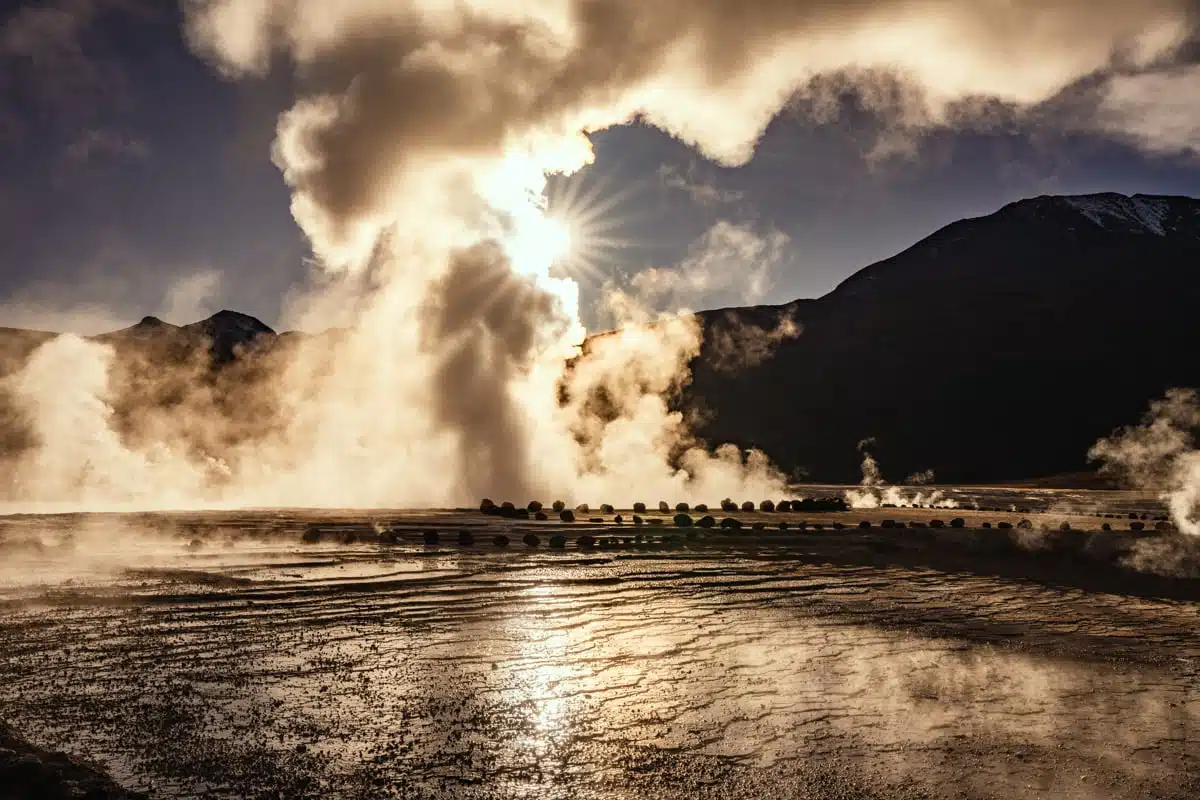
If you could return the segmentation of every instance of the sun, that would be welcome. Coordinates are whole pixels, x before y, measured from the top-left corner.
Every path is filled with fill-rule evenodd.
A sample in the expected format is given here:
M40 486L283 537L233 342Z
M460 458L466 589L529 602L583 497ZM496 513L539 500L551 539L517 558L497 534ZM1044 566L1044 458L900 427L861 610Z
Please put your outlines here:
M574 236L568 222L562 219L551 216L543 216L532 234L536 240L531 244L539 251L542 262L555 264L569 259L572 254Z

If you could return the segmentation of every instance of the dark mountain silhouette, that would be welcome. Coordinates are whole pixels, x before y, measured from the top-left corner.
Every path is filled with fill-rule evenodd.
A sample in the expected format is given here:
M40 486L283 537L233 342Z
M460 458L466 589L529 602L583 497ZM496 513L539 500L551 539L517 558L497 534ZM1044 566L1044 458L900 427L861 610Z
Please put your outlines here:
M873 439L871 450L891 479L931 468L945 482L996 482L1084 471L1088 447L1116 427L1137 421L1150 401L1175 386L1200 386L1200 373L1193 356L1200 346L1200 201L1188 198L1103 194L1077 197L1042 197L1010 204L993 215L952 223L905 251L856 273L823 298L786 304L701 312L706 341L678 407L698 412L699 433L712 441L760 447L784 468L822 481L857 481L860 440ZM274 404L262 388L293 347L336 339L339 335L278 334L254 317L224 310L201 322L177 327L150 316L131 327L94 337L117 349L117 385L129 388L114 405L130 436L146 407L179 414L203 405L235 409L241 426L223 436L253 436L273 424ZM51 333L0 328L0 375L13 372ZM803 332L766 350L757 331L773 331L790 318Z
M694 364L694 380L684 401L711 411L704 435L761 447L785 468L806 468L815 479L845 481L858 478L858 442L873 437L872 451L893 480L926 468L947 482L990 482L1084 470L1089 446L1116 427L1138 421L1150 400L1173 386L1200 386L1200 369L1194 357L1200 342L1200 202L1192 198L1106 195L1043 197L1014 203L989 216L955 222L898 255L861 270L823 298L776 307L705 312L707 351L718 334L748 320L763 328L789 313L803 326L803 335L780 344L773 359L733 374L715 369L706 353Z

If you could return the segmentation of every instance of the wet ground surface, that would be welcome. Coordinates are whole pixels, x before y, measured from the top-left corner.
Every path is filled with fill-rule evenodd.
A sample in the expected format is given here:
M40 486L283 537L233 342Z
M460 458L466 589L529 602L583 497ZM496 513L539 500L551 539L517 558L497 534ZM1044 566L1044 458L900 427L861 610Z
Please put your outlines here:
M101 762L122 785L159 797L766 798L770 797L1189 798L1200 796L1200 579L1192 545L1179 537L1121 533L1129 511L1155 512L1134 496L1103 496L1114 534L1087 534L1103 520L1067 512L1096 511L1098 496L1052 497L1041 514L1029 498L985 497L989 508L1025 504L1026 513L891 509L807 516L807 530L794 529L802 515L723 514L793 529L687 532L610 524L504 521L472 513L239 512L180 515L9 517L0 526L0 716L36 744ZM881 530L882 518L920 521L964 516L967 528ZM1069 521L1071 534L981 528L1026 517L1049 529ZM566 547L549 548L549 537L566 530ZM582 534L600 537L592 550L577 546ZM460 529L475 534L471 547L456 543ZM541 536L537 548L520 541L531 529ZM424 545L425 531L440 531L438 544ZM500 531L512 539L504 549L491 542Z

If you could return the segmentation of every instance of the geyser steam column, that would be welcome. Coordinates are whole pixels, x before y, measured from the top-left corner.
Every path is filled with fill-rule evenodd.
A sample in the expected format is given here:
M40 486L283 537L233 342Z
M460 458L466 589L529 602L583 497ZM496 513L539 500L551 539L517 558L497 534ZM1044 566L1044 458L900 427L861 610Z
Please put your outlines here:
M967 4L952 0L661 0L189 0L188 35L194 49L231 77L251 76L287 59L295 69L302 96L280 120L274 158L293 190L293 211L329 279L310 305L312 315L355 301L358 331L346 344L337 379L316 380L302 365L293 371L292 393L306 403L286 436L253 458L290 465L266 483L266 494L279 500L295 491L333 503L460 502L482 493L611 492L613 503L686 487L718 497L777 489L777 476L763 462L726 450L713 457L699 448L657 395L686 381L685 364L699 345L694 325L679 321L657 336L642 331L626 349L609 351L595 365L567 379L606 389L613 407L599 420L582 401L559 408L555 398L564 349L580 340L578 287L548 273L562 235L546 221L541 197L546 174L575 172L592 158L586 133L641 116L728 165L746 161L773 114L816 73L849 68L896 68L926 90L912 120L939 123L949 102L984 93L1016 103L1037 102L1104 65L1119 51L1132 66L1151 63L1180 42L1188 30L1187 0L1019 0L1009 3ZM651 368L623 353L661 360ZM354 481L329 481L352 472Z

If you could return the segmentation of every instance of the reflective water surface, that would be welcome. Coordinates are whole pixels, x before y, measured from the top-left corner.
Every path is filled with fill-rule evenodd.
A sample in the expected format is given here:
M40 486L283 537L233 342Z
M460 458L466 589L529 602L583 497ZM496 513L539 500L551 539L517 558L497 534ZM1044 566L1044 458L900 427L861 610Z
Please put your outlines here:
M0 714L37 743L92 756L124 784L163 797L713 797L1194 797L1200 784L1200 604L1178 592L1103 590L1081 583L1023 579L979 561L958 569L907 564L877 546L869 559L847 549L851 531L657 543L625 526L621 539L592 551L514 545L498 550L478 515L399 516L354 522L299 513L265 512L173 518L11 518L4 524L6 562L0 573ZM353 531L400 530L399 544L357 540ZM315 520L327 527L320 543L304 543L300 534ZM477 544L460 548L452 534L472 525ZM438 545L421 545L419 531L444 531Z

